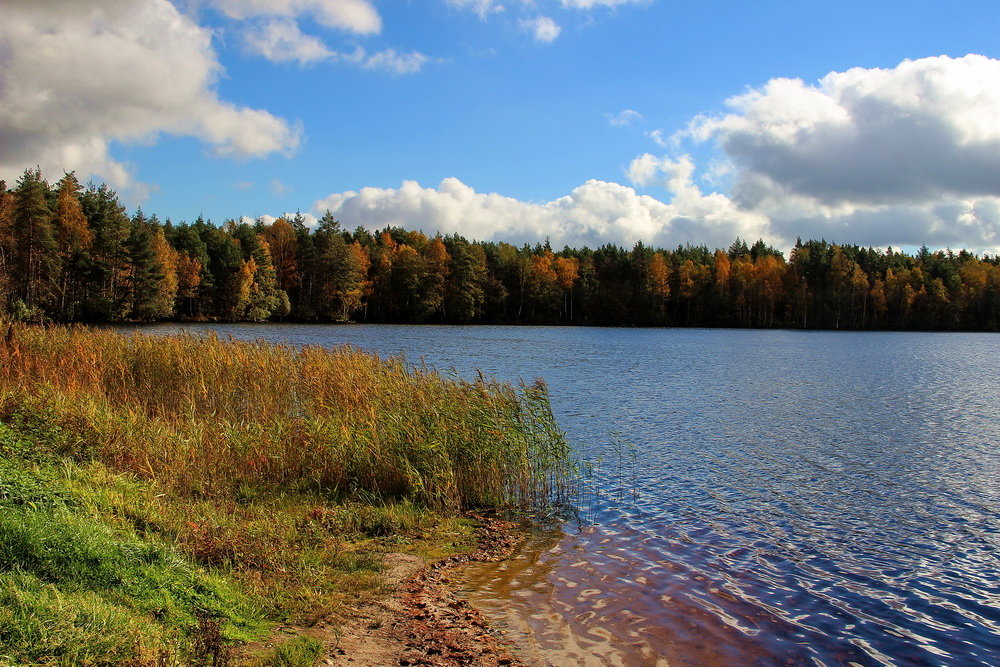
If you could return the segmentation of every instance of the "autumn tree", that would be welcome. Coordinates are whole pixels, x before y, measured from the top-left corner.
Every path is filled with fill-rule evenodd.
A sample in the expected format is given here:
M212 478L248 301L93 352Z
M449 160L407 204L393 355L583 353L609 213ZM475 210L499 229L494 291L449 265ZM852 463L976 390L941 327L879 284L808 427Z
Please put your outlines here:
M61 269L58 287L58 311L60 319L73 320L79 317L79 310L85 295L85 284L91 260L90 252L94 242L94 235L90 228L81 203L82 188L73 172L69 172L55 185L56 201L53 213L57 250Z
M424 282L422 287L423 297L423 307L428 317L439 312L444 313L443 309L445 303L446 285L450 269L451 258L441 236L437 236L424 246L425 269Z
M532 262L530 252L527 248L521 250L508 243L500 242L497 247L497 255L496 270L505 289L506 297L505 301L516 304L515 319L520 321L524 312L524 306L532 269Z
M575 257L570 257L560 256L555 258L553 264L553 268L556 274L557 283L562 293L562 316L570 321L574 320L573 309L573 290L580 275L579 264L579 260Z
M240 287L246 291L243 318L252 321L263 321L273 316L284 317L290 312L290 304L286 292L280 288L269 245L265 236L263 227L252 226L244 222L230 225L229 233L237 243L242 254L243 264L240 268ZM247 275L249 275L249 286L244 285Z
M667 304L671 293L670 281L672 272L671 268L662 252L654 252L649 262L645 283L645 287L650 297L659 322L665 321Z
M156 294L150 301L150 309L155 318L169 318L174 316L180 284L179 273L179 253L168 242L164 231L162 227L157 226L153 231L151 243L153 254L153 260L162 279L157 287Z
M274 269L276 273L278 287L288 293L294 293L299 286L298 237L294 228L284 217L279 217L273 223L264 227L261 233L269 248Z
M214 283L209 267L208 248L195 227L183 224L173 228L166 239L177 252L177 273L178 279L177 312L185 316L194 317L204 316L210 312Z
M547 248L530 255L530 270L528 274L527 291L531 308L530 317L534 318L539 315L546 317L551 317L550 313L559 313L560 288L557 274L554 265L555 257L551 250Z

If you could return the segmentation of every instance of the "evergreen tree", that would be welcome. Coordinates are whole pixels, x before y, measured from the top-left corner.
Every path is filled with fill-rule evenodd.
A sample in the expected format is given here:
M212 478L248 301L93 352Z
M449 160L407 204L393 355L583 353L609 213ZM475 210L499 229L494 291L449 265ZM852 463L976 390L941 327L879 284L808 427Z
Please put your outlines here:
M130 233L127 241L128 263L121 279L121 300L115 311L116 319L128 319L144 321L153 320L163 316L163 301L161 291L165 278L164 268L154 248L154 227L139 211L133 218Z
M53 314L56 302L59 262L52 224L52 212L49 205L49 189L39 169L24 171L15 190L15 207L13 219L13 243L14 294L21 303L24 314L34 319Z
M15 249L14 236L14 222L16 206L14 193L7 189L5 181L0 180L0 294L2 298L0 306L6 306L14 294L13 259Z
M90 185L79 199L93 237L93 243L90 251L89 274L86 280L85 291L86 295L82 308L83 316L87 319L110 320L130 307L124 292L123 281L127 276L130 259L129 239L132 232L131 221L114 191L103 184L99 186Z

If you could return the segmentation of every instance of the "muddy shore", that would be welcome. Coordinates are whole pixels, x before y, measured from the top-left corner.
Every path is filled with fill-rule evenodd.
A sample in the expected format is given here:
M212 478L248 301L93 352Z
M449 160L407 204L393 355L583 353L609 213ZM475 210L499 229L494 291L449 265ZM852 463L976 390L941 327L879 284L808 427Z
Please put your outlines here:
M477 523L477 547L474 551L426 564L415 557L401 554L388 554L386 562L386 580L392 591L388 597L363 607L353 622L336 630L315 630L329 647L326 664L366 667L405 666L438 666L527 667L527 663L517 657L511 644L499 631L492 627L482 614L454 592L449 574L453 567L470 562L496 562L508 558L524 537L515 524L492 518L473 516Z

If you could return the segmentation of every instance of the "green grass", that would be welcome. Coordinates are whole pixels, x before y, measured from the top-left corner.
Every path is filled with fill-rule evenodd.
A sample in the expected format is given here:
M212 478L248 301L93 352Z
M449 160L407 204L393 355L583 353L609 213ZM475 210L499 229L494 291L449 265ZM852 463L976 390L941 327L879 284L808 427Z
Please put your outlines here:
M87 472L44 451L45 442L0 424L0 656L19 664L106 664L127 661L150 664L169 659L196 661L197 637L205 619L216 619L226 641L245 641L261 633L266 627L262 606L253 602L232 580L204 570L162 541L144 539L134 530L88 510L85 498L73 488L86 483Z
M153 663L158 658L172 658L177 642L163 625L149 622L145 616L125 606L116 604L91 591L67 592L24 571L12 571L0 574L0 636L3 640L0 650L0 664L60 664L69 665L122 663L131 661Z
M271 654L261 659L259 663L261 667L310 667L318 663L322 656L323 648L322 643L313 638L305 637L300 637L275 646Z

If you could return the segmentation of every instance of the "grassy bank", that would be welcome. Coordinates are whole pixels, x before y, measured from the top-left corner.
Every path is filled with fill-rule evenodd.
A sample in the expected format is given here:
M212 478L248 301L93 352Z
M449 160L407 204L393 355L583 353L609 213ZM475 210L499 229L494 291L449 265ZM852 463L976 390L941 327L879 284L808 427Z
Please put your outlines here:
M456 514L466 508L527 508L555 502L565 473L567 451L552 419L543 385L516 388L482 379L464 382L350 350L297 349L261 343L224 342L214 338L122 336L109 331L13 326L4 343L0 373L0 662L70 664L223 664L237 658L256 664L312 664L323 648L305 637L275 647L267 638L276 623L308 624L350 617L352 604L382 592L381 556L390 550L435 557L465 547L470 528ZM264 647L256 656L239 653L238 645L253 641Z

